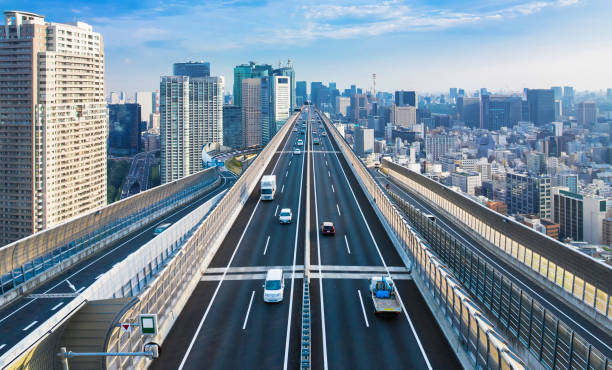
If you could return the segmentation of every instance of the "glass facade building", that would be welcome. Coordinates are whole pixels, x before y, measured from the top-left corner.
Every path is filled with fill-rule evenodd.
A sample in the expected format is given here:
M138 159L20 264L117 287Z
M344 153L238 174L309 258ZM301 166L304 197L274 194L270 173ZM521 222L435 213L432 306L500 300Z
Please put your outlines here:
M141 148L140 144L141 126L141 105L132 103L130 104L109 104L109 154L119 156L129 156L140 152Z

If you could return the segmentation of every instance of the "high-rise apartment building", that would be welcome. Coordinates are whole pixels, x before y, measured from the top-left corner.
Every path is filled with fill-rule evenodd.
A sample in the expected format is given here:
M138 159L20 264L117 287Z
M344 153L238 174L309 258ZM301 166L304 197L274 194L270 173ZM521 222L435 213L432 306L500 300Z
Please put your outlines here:
M454 149L455 143L455 137L450 136L446 135L427 135L425 139L425 152L428 159L435 161L439 160L441 156L446 154Z
M210 77L210 63L201 61L197 62L173 63L173 76L187 76L192 78L199 77Z
M191 78L187 76L163 76L160 83L160 118L161 164L160 173L162 183L174 181L202 170L201 150L206 144L223 142L223 94L224 82L223 77L203 77Z
M241 107L233 105L223 105L223 145L232 148L237 149L242 147L242 122Z
M555 120L554 93L552 89L527 89L527 103L529 107L529 120L537 125L549 124Z
M597 106L595 102L591 101L587 101L585 102L581 102L577 104L575 112L576 114L576 118L579 124L583 125L592 124L596 123L597 119Z
M106 139L108 126L104 93L104 50L102 36L85 23L77 22L69 24L46 22L43 16L28 12L6 11L5 26L0 28L0 170L3 176L0 186L0 246L60 223L106 204Z
M292 65L290 59L285 66L280 65L279 68L273 70L273 76L283 76L288 78L289 92L290 110L292 110L297 106L296 99L296 89L295 72Z
M253 146L262 145L262 132L261 99L261 90L262 78L248 78L241 81L241 96L242 120L242 146L246 148Z
M289 118L292 107L291 98L291 81L290 77L283 76L277 75L279 76L273 76L272 81L273 117L273 121L275 125L275 134Z
M506 202L509 214L535 214L544 219L551 220L552 215L551 208L551 178L548 176L534 176L518 173L507 173L506 178Z

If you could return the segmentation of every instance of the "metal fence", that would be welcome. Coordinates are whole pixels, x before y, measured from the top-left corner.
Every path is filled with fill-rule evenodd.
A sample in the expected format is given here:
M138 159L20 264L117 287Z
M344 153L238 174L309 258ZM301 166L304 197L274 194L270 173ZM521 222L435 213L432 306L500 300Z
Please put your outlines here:
M397 178L415 193L436 205L485 239L505 254L513 258L533 273L535 278L549 280L551 288L568 293L587 306L578 309L591 308L600 314L602 319L612 319L612 301L609 294L612 290L612 268L564 245L542 234L529 229L467 198L428 178L387 160L383 160L382 164L392 177Z
M215 208L186 240L180 251L167 264L155 279L141 292L138 302L122 317L121 322L137 322L138 315L144 312L157 314L159 325L162 329L157 339L161 343L180 313L182 307L178 302L184 303L191 294L201 277L202 272L218 248L251 193L258 183L261 176L286 136L297 115L293 115L286 123L221 200ZM141 350L147 339L142 337L137 333L122 333L118 327L110 335L107 347L108 351L132 351ZM145 358L135 359L108 357L107 368L112 369L131 367L144 367L151 361Z
M468 354L474 366L478 368L501 369L524 369L525 365L519 357L510 349L508 344L479 310L459 282L453 275L437 258L434 253L411 227L373 178L337 130L326 117L321 114L345 159L360 181L364 189L373 200L387 222L398 241L413 261L413 270L421 276L426 284L431 290L432 295L444 313L447 320L463 344L463 348Z
M412 224L429 245L426 251L417 253L418 258L426 261L426 257L430 260L430 264L445 264L446 273L453 272L456 280L464 285L471 294L494 315L510 334L514 336L546 367L552 369L590 369L607 370L612 369L612 364L604 355L543 307L527 293L514 284L494 267L463 244L395 193L388 191L392 198L405 213ZM440 276L431 273L431 267L426 267L425 271L430 275L430 282L435 282L436 292L441 300L445 300L443 292L449 288L444 284L438 283ZM436 259L429 256L430 250L436 253Z
M183 179L172 182L141 193L117 202L103 208L47 230L40 232L0 248L0 296L4 296L29 280L81 253L92 248L106 245L121 238L171 210L187 202L202 193L203 189L212 183L219 180L219 172L215 169L208 169Z

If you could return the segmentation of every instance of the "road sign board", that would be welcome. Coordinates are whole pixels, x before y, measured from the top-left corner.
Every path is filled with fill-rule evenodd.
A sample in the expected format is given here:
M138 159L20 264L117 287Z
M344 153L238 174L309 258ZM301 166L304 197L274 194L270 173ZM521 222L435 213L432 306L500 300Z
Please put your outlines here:
M157 314L139 314L139 320L141 332L142 335L157 335Z
M122 329L122 332L126 332L127 333L131 332L131 327L133 326L129 323L121 323L120 325Z

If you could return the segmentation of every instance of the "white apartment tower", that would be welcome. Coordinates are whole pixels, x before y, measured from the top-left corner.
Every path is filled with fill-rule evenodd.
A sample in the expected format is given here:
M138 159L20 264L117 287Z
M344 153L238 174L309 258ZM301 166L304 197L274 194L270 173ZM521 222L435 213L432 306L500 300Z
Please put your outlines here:
M6 11L5 25L0 28L0 130L0 223L0 246L60 223L106 204L106 145L108 125L104 95L104 52L102 36L89 25L81 22L67 24L46 22L43 16L28 12Z
M213 143L222 143L223 101L223 92L224 82L223 77L201 77L191 78L187 76L163 76L160 83L160 102L161 182L167 183L195 173L202 170L202 164L201 151L204 146Z
M290 78L285 76L273 76L273 96L274 116L274 120L276 124L276 131L278 131L283 124L287 121L290 115L291 105L291 87Z

